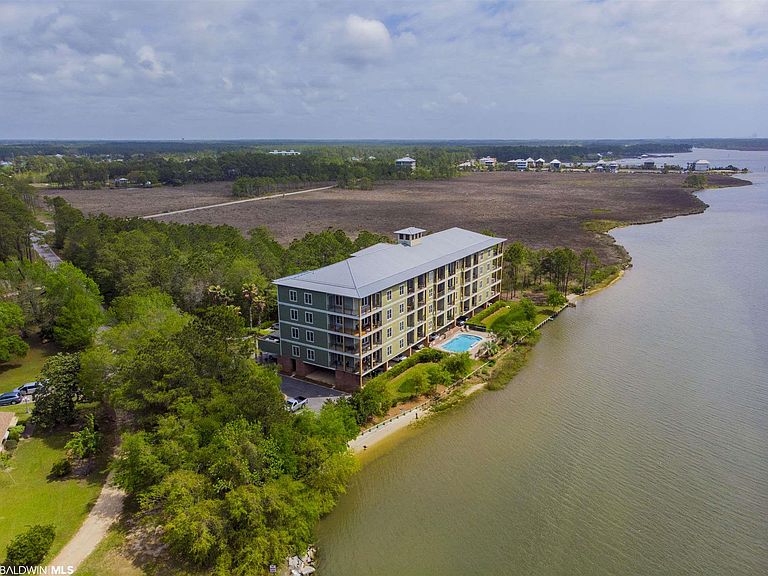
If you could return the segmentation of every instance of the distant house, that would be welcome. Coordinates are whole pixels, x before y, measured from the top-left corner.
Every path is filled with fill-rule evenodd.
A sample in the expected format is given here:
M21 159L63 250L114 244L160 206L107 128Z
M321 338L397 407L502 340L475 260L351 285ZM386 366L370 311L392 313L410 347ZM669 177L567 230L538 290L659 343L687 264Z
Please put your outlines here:
M656 167L655 162L652 160L644 160L642 166L643 170L654 170Z
M416 160L410 157L406 156L407 157L400 158L395 160L395 164L397 168L408 168L411 170L415 170L416 166Z
M535 166L537 169L541 169L544 168L545 162L546 161L542 158L540 158L535 161Z
M524 171L526 170L528 166L526 161L522 159L516 159L514 160L510 160L506 163L510 165L510 166L514 166L515 169L519 171Z
M476 163L472 160L468 160L457 165L458 169L463 170L470 170L474 168L475 164Z
M597 172L605 172L606 166L605 167L605 162L603 160L599 160L594 166L594 170Z
M288 156L299 155L302 153L301 152L291 149L289 150L274 150L269 152L269 154L275 155Z
M487 156L480 159L479 162L481 164L487 168L494 168L497 163L497 159L492 157Z
M561 162L557 159L553 159L549 164L549 170L555 172L559 172L561 169Z
M122 178L118 178L113 181L115 187L128 187L129 183L129 181L127 178L121 177Z
M705 160L697 160L688 167L695 171L707 171L710 169L710 165L709 161Z
M618 173L619 169L619 164L616 162L611 162L607 167L607 171L611 173Z
M531 157L530 157L525 160L528 169L529 168L534 168L535 166L535 160Z

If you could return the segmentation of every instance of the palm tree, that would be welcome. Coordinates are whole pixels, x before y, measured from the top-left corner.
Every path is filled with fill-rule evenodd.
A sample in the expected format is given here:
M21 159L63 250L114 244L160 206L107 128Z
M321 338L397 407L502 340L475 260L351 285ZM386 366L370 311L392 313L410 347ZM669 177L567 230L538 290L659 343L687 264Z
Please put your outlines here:
M499 345L493 340L486 340L481 346L480 353L482 357L489 358L497 354L499 350Z
M262 315L267 305L266 298L262 295L258 286L256 283L248 283L242 286L242 296L244 300L248 301L249 319L249 324L250 328L253 328L253 310L255 307L258 312L257 321L257 325L261 326Z

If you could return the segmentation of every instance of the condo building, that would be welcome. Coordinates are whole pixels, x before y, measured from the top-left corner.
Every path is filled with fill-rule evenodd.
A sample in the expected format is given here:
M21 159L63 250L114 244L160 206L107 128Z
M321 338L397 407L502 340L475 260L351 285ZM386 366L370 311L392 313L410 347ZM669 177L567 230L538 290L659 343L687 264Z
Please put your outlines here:
M502 269L503 239L457 228L426 235L423 229L412 227L396 231L397 244L380 243L357 252L344 261L318 269L276 279L279 321L278 361L283 372L303 377L315 375L318 380L334 383L337 388L352 391L364 386L365 379L387 369L392 363L429 344L436 335L454 326L459 318L469 316L499 297Z

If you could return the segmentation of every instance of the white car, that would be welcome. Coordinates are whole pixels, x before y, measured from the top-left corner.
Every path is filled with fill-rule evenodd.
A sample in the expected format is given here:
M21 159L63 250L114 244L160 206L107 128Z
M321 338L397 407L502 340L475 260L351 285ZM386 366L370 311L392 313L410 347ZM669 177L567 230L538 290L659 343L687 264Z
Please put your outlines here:
M286 409L291 412L295 412L303 408L307 405L307 397L299 396L295 398L291 397L287 397L285 401Z

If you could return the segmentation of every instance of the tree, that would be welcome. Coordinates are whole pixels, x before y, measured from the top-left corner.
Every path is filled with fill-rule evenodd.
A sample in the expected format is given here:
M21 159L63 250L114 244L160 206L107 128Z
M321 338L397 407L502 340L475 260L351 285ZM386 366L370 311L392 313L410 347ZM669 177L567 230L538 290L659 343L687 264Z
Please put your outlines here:
M441 362L441 365L445 368L454 379L458 379L467 375L472 365L472 361L468 353L464 353L447 355Z
M44 302L45 318L43 331L51 335L63 346L70 349L82 349L91 342L103 318L101 307L101 298L97 285L79 269L68 262L64 262L45 277L45 287Z
M509 267L512 287L512 296L515 296L518 283L518 279L520 271L527 261L529 251L521 242L514 242L504 251L504 262L506 262Z
M481 356L488 358L495 356L499 351L499 347L498 343L494 340L485 340L481 346L480 351Z
M13 179L9 181L0 181L0 261L16 258L23 260L32 260L32 252L30 235L38 225L32 211L25 202L25 197L33 195L34 190L27 182L17 179Z
M0 301L0 363L8 362L11 358L24 356L28 349L28 345L22 340L18 334L18 330L24 326L24 316L21 308L16 304L9 302Z
M40 379L43 388L37 393L32 415L34 421L42 430L51 429L61 424L70 424L76 420L76 403L81 400L78 375L80 368L80 354L66 354L60 353L47 360L42 369Z
M537 313L536 305L528 298L524 298L519 301L519 305L523 312L524 316L526 320L532 322L536 319Z
M352 396L351 402L356 411L358 424L363 424L368 421L371 417L384 415L393 403L386 386L385 382L381 381L373 380Z
M94 455L98 450L101 443L101 434L96 430L94 418L93 414L89 414L84 427L79 431L73 432L69 441L66 443L65 448L69 456L78 459L83 459Z
M579 257L583 266L582 287L582 291L585 291L587 286L587 281L590 268L599 264L599 260L594 252L591 248L586 248L580 253Z
M32 567L40 564L48 553L55 537L55 529L53 525L35 525L27 527L27 530L13 538L7 548L5 566L20 567Z
M547 295L547 305L555 307L561 307L567 303L567 299L560 291L554 290L549 291Z

